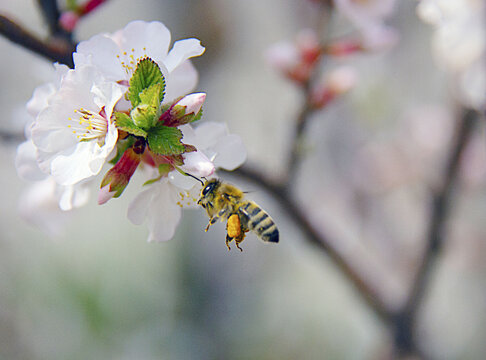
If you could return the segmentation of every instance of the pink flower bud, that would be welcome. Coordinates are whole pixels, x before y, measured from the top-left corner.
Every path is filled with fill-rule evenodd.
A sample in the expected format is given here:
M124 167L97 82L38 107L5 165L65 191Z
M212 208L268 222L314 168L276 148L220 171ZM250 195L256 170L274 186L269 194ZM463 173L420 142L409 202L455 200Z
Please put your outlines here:
M181 125L186 124L194 120L196 115L200 112L201 109L206 97L206 93L194 93L185 96L177 101L173 104L160 116L159 120L166 126L176 127Z
M356 85L357 79L357 74L354 68L349 66L342 66L333 70L328 73L326 78L327 86L331 92L337 95L343 94L351 90Z
M197 114L200 110L204 102L206 97L206 93L194 93L185 96L174 105L176 106L180 106L185 107L185 115L190 114Z
M310 75L322 52L317 36L312 30L307 29L300 32L294 43L286 42L280 42L269 48L265 55L267 62L285 75L286 77L299 83L304 83L309 80Z
M61 27L65 30L69 32L73 32L79 20L80 16L76 12L72 11L69 11L62 13L59 19L59 23Z
M346 56L354 54L363 50L361 42L356 39L341 39L329 44L325 47L324 52L332 56Z
M98 204L100 205L104 204L114 197L116 193L116 191L110 191L110 184L108 184L103 187L101 187L98 193Z
M353 67L346 66L342 66L331 71L327 74L321 83L317 85L315 89L312 90L310 98L310 103L317 108L323 108L338 96L350 91L355 85L357 81L357 74Z

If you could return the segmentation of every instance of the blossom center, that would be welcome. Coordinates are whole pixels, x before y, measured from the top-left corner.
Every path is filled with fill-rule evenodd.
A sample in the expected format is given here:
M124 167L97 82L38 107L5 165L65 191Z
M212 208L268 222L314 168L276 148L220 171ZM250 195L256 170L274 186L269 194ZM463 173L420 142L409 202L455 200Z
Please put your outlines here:
M127 74L127 75L131 76L135 70L138 62L142 59L146 57L147 57L146 53L146 49L144 46L142 49L144 54L136 58L134 54L136 49L132 48L129 52L125 51L121 54L115 56L120 62L121 65Z
M83 141L95 139L104 139L108 129L108 120L99 114L83 108L81 108L74 110L75 115L73 117L69 117L68 120L72 123L67 126L69 127L76 136L79 141Z

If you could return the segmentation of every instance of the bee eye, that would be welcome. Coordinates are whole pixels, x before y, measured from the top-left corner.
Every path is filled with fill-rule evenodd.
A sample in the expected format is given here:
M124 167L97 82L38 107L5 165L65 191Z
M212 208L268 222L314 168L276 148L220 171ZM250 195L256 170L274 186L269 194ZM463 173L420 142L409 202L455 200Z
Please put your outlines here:
M211 191L214 189L215 185L214 183L207 185L202 192L202 195L205 196Z

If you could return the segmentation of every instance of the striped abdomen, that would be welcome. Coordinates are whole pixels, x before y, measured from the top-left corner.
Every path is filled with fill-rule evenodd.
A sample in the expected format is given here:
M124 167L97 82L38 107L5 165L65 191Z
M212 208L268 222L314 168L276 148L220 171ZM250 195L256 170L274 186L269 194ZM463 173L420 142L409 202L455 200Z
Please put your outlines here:
M239 208L241 222L243 227L256 233L256 235L264 241L269 242L279 242L279 233L277 228L272 218L263 210L255 203L251 201L245 201Z

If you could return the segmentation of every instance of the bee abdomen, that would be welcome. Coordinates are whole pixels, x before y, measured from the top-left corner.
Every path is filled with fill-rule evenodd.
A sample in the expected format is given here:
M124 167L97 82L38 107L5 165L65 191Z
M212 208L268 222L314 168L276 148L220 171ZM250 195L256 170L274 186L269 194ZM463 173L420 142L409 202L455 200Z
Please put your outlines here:
M279 235L278 230L272 218L262 209L256 204L248 200L240 209L241 213L246 217L248 230L252 230L259 237L264 241L269 242L279 242Z

